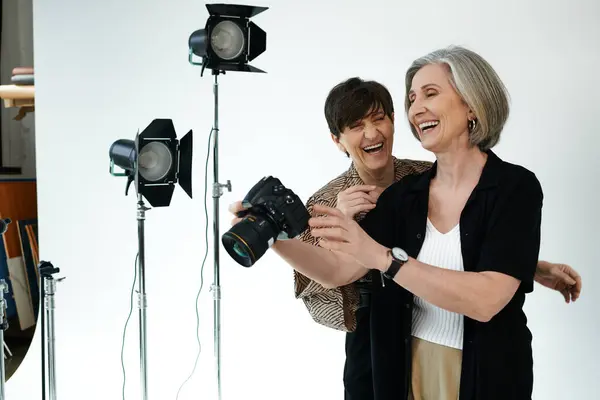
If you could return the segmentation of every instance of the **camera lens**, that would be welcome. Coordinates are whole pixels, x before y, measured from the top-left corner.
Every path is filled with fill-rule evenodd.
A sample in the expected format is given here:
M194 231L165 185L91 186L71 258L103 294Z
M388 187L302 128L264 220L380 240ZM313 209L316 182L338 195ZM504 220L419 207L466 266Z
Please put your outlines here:
M222 243L225 249L232 258L239 264L245 267L251 267L257 260L261 258L273 243L278 234L275 224L261 216L249 215L222 235Z

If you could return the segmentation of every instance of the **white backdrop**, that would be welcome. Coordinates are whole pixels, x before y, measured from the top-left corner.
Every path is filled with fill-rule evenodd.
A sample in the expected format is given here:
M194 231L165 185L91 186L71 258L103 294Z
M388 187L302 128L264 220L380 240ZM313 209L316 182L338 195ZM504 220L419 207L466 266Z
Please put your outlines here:
M275 0L256 4L272 7L254 21L268 32L268 51L252 63L269 74L228 74L220 79L221 123L221 179L232 179L233 191L222 196L221 233L230 226L226 205L241 198L263 174L274 174L304 199L349 165L330 140L323 114L324 97L335 83L355 75L382 81L394 95L398 112L395 154L401 157L432 159L411 136L402 109L404 71L415 57L447 44L462 44L479 52L494 65L511 91L513 110L497 153L506 160L521 163L536 172L545 189L542 258L570 263L583 274L584 288L581 301L567 306L558 293L539 288L528 299L527 310L535 340L535 399L592 398L600 389L597 305L600 301L595 248L598 244L598 114L600 7L596 0L558 1L452 1L406 2L337 0L302 2ZM200 284L200 268L205 251L204 171L208 134L212 124L212 77L187 63L188 34L203 26L208 15L203 2L187 0L158 1L145 0L86 2L72 0L34 1L37 155L41 257L59 266L67 279L58 285L56 318L58 391L59 399L120 399L122 379L120 357L123 326L128 315L137 241L135 196L124 197L125 180L109 176L108 148L117 138L131 138L154 118L173 118L179 136L195 129L194 200L177 189L171 207L147 212L147 272L150 399L173 399L193 366L196 350L194 301ZM344 334L315 325L293 292L292 270L270 252L252 270L239 267L222 252L224 399L343 399L342 381ZM212 342L212 262L208 256L200 304L202 353L198 370L181 394L180 399L212 399L214 388ZM39 338L19 370L6 385L9 399L40 398ZM137 315L135 308L126 338L127 399L139 399Z

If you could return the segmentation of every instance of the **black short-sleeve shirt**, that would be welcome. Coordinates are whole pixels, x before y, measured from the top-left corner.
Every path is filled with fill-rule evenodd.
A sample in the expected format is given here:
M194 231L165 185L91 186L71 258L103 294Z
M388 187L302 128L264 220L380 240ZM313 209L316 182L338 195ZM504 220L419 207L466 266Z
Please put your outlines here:
M496 271L515 277L522 282L509 304L488 322L482 323L464 316L463 357L459 400L531 399L533 381L532 338L523 309L525 294L532 291L540 246L541 214L543 195L540 183L534 174L523 167L503 161L493 151L487 151L488 157L479 181L463 210L460 220L461 246L465 271ZM375 400L406 399L410 381L413 294L393 282L382 284L380 274L374 274L371 303L370 327L371 335L371 359ZM376 207L360 222L363 229L373 238L386 247L401 247L413 258L417 258L425 236L430 181L437 171L437 162L429 171L409 176L392 185L381 194Z

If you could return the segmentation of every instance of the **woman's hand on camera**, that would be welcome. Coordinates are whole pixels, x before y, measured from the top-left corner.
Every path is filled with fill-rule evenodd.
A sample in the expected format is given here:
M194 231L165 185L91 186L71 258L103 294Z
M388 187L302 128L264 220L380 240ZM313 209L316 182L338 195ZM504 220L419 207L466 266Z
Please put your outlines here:
M380 258L387 258L387 249L369 236L352 217L346 216L340 209L324 206L316 203L313 208L314 215L320 215L309 220L312 236L320 238L319 245L330 250L340 252L353 257L358 263L367 268L374 268L375 264L381 261Z
M228 208L229 212L235 217L231 220L231 226L232 226L238 223L243 219L239 217L238 218L237 213L242 211L246 208L242 206L242 202L241 201L237 201L235 202L230 204Z
M339 193L337 197L337 207L346 217L353 218L358 214L364 211L369 211L375 207L377 200L383 189L375 185L355 185Z

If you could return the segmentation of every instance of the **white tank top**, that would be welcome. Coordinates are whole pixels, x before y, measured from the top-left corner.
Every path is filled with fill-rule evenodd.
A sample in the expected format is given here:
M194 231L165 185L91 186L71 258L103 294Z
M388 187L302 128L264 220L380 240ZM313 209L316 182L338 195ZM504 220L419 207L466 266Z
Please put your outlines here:
M463 339L463 315L445 310L415 296L415 305L413 311L412 335L421 339L453 348L462 349ZM444 234L440 233L428 218L427 221L426 233L422 248L417 258L421 262L442 268L459 271L464 271L460 237L460 226L456 225L453 229Z

